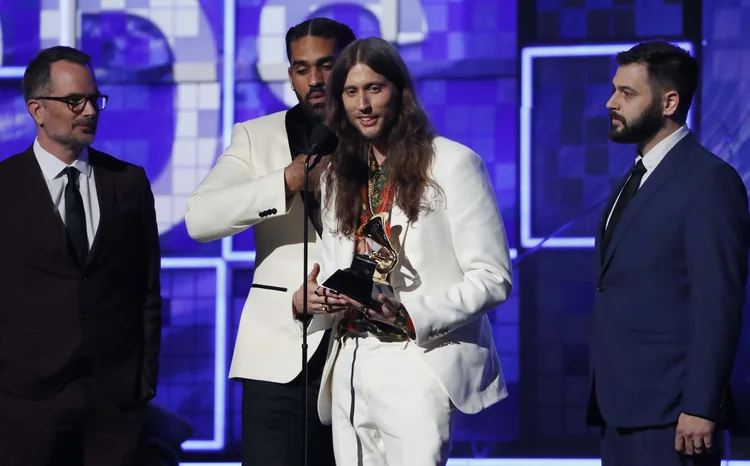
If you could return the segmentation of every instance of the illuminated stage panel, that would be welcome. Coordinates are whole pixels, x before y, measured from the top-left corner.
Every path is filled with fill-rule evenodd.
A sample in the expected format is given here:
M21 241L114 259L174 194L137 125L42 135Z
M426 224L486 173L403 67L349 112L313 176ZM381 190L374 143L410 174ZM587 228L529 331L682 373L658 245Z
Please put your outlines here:
M231 96L225 93L224 108L225 121L242 121L278 111L296 104L297 100L288 83L284 36L289 27L313 16L325 16L349 24L357 37L381 36L398 46L415 79L427 81L438 80L451 90L447 105L459 103L461 96L471 96L475 76L483 76L494 82L499 75L512 82L507 88L512 92L499 91L484 97L493 104L499 98L505 105L500 111L517 107L514 79L516 64L516 2L491 0L399 0L315 0L270 0L261 5L239 1L236 6L238 20L234 42L225 37L225 50L236 50L236 59L231 74L226 61L224 89L234 88L236 98L230 102ZM497 147L499 151L507 151L507 161L489 167L493 181L502 180L496 186L498 197L510 235L511 245L515 245L515 186L509 187L508 183L515 183L515 113L497 120L497 134L509 131L509 138L498 136L498 142L490 141L488 136L459 134L456 139L467 144L479 145L476 149L489 162L496 157L482 148ZM243 251L254 250L252 232L246 232L224 241L223 248L225 258L245 258ZM453 138L453 125L462 122L446 120L445 124L435 121L438 132ZM225 144L229 143L231 127L224 126ZM491 103L477 104L477 113ZM234 4L234 0L226 0L225 11ZM461 82L455 78L457 74L466 79Z
M516 93L517 81L514 77L499 78L451 79L437 77L416 80L417 93L437 133L469 147L481 156L486 166L496 194L496 199L502 215L510 247L516 246L516 151L515 136L517 129L516 117L517 101Z
M135 73L157 62L171 65L175 82L200 81L216 81L220 80L219 55L223 38L224 20L221 2L204 2L197 0L165 1L149 1L135 0L121 1L123 6L112 8L112 0L79 0L77 6L82 21L78 39L84 49L96 58L108 60L110 66L117 68L130 67ZM140 75L139 82L152 82L161 80L157 75Z
M233 352L242 312L253 280L254 270L252 262L244 263L231 264L229 275L229 294L227 300L228 305L227 314L228 329L226 345L230 356ZM242 441L242 383L230 381L228 385L227 404L226 408L227 414L227 444L235 443L239 445Z
M451 61L472 60L488 60L516 59L516 2L491 0L398 0L267 0L262 7L242 2L238 7L238 17L250 19L237 25L237 41L238 47L236 75L238 80L257 79L266 82L282 82L286 80L287 61L285 52L284 35L290 27L313 16L329 17L349 25L358 37L380 36L399 47L407 61L421 61L444 62L447 66ZM294 103L293 95L279 88L280 94L289 106ZM257 77L254 69L257 61Z
M78 3L81 27L79 46L92 55L100 86L110 94L110 106L102 115L101 128L95 146L110 151L113 155L144 166L153 185L163 255L220 256L220 243L200 245L190 239L183 224L187 198L213 165L222 143L220 76L217 63L221 62L222 21L221 6L206 9L196 0L186 0L179 2L127 2L124 8L112 9L109 1L91 0Z
M23 76L25 70L25 66L9 66L5 67L0 67L0 80L11 80L9 81L17 80L21 80Z
M636 44L611 44L594 46L557 46L525 48L522 53L520 140L520 217L521 245L528 248L536 246L545 238L567 223L572 222L571 227L544 243L543 247L593 247L595 230L603 204L611 193L612 186L622 178L632 164L635 156L634 146L610 143L608 136L609 122L605 105L611 94L611 80L616 70L615 54L630 48ZM691 43L677 43L692 53ZM589 209L590 213L582 218L576 218ZM693 120L688 114L688 127Z
M57 44L60 31L58 7L60 3L56 0L49 1L35 0L0 0L0 66L5 67L25 67L28 63L38 52L42 48ZM39 27L44 24L44 28Z
M32 117L28 114L23 96L21 80L17 78L0 80L0 149L0 160L24 151L32 144L36 134L36 128ZM5 70L0 67L0 71Z
M162 254L166 256L178 255L182 256L215 257L220 255L220 242L201 244L189 238L184 224L185 204L190 194L213 165L215 152L218 142L219 98L220 92L218 82L175 84L168 83L134 84L101 84L101 90L110 97L108 107L101 114L95 147L116 157L144 167L152 183L161 238Z
M226 354L226 299L225 295L227 275L226 266L222 259L162 258L162 269L163 322L164 326L160 359L161 363L159 387L156 402L186 419L196 429L193 438L182 445L184 450L219 450L224 447L225 427L225 402L227 373Z
M626 41L638 37L646 38L679 36L683 34L683 2L675 2L668 0L638 0L622 1L614 0L580 1L540 0L536 2L537 39L541 42L579 41L583 40L600 41Z

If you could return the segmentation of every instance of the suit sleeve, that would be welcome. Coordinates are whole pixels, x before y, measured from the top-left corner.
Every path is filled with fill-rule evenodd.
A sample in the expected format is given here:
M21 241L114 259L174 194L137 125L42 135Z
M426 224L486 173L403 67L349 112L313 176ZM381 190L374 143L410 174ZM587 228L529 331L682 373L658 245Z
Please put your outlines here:
M412 321L416 335L416 344L421 346L440 338L488 312L495 306L505 301L511 292L512 276L509 249L503 223L497 206L493 188L483 161L477 154L465 149L467 153L451 155L450 167L445 167L437 173L436 180L443 190L452 241L453 253L464 274L462 281L447 287L439 294L426 295L404 300L404 305Z
M153 193L144 169L143 178L142 232L143 236L145 273L145 290L143 306L144 346L141 380L141 401L145 402L155 397L157 388L159 369L159 356L161 343L162 321L161 313L162 301L160 285L161 259L159 237Z
M684 413L720 422L723 392L728 386L738 344L748 269L748 258L750 235L750 219L746 189L738 174L731 166L724 164L710 174L703 187L690 204L685 226L688 279L690 297L689 318L690 323L687 377L683 395Z
M244 124L238 123L233 127L231 144L219 158L216 164L188 199L185 220L189 235L197 241L206 242L234 235L263 220L262 213L270 215L282 215L288 213L292 203L287 203L283 168L258 177L254 167L250 136Z

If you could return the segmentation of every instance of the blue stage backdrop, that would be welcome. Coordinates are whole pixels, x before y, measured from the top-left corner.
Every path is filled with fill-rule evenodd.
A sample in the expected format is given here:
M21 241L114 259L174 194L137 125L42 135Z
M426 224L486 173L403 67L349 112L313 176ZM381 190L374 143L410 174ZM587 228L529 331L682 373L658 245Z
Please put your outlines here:
M531 266L515 274L513 297L490 315L511 397L477 416L459 416L455 441L457 455L480 457L506 455L509 450L532 455L583 453L596 433L585 428L588 321L594 292L592 234L613 180L622 176L634 155L631 149L608 142L605 108L615 67L612 55L645 38L665 37L698 52L703 64L702 108L691 121L708 147L735 165L747 180L750 173L747 153L749 100L741 98L747 86L750 18L747 0L703 0L703 35L685 29L697 16L679 1L663 0L305 0L79 0L79 46L93 56L101 91L110 95L95 147L145 167L154 187L163 254L164 334L161 382L157 402L189 419L197 434L183 446L190 451L237 453L240 439L240 386L226 379L240 313L253 276L254 247L252 231L221 241L201 245L188 238L183 219L186 199L228 144L232 124L285 109L296 103L287 83L284 35L288 28L312 16L326 16L348 23L359 37L378 35L397 45L416 79L420 98L439 133L471 146L486 160L512 246L522 252L553 236L529 261ZM40 48L56 44L60 36L58 0L0 0L0 159L27 148L36 133L24 106L20 84L24 67ZM746 331L737 374L738 401L750 400L750 363Z
M701 124L701 140L711 150L737 168L746 185L750 188L750 99L745 98L750 80L750 24L750 3L740 0L703 0L703 35L705 42L703 53ZM744 426L750 425L750 315L747 311L750 307L750 298L746 303L742 337L735 366L733 385L735 396ZM750 451L746 451L746 458L750 458ZM746 445L750 445L746 437Z
M512 245L515 245L516 217L517 51L515 2L491 0L352 0L348 1L250 0L227 1L79 0L80 29L79 46L92 56L102 92L110 96L109 106L103 113L95 147L145 167L154 188L163 253L164 334L161 383L156 401L189 419L197 433L184 447L188 450L231 450L240 439L240 385L225 380L241 309L252 279L254 248L251 231L222 242L199 244L188 238L183 220L185 201L226 146L232 123L286 109L297 102L288 89L284 37L288 28L312 16L327 16L349 24L359 37L381 36L397 44L415 77L421 99L439 133L473 147L484 158L491 173ZM0 83L2 159L29 146L35 134L19 89L23 68L40 48L57 43L59 15L57 1L23 2L0 0L3 79ZM482 445L515 440L518 434L517 396L480 415L459 419L456 442L469 442L481 457ZM518 393L518 305L515 297L490 314L511 394Z

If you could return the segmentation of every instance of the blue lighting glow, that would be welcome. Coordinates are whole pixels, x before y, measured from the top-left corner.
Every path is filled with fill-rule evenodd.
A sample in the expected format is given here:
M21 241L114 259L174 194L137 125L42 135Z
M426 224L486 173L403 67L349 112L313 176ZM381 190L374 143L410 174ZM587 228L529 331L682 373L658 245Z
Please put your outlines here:
M187 269L214 268L216 273L215 332L214 405L213 440L188 440L182 444L183 450L195 450L206 451L223 449L225 444L226 378L226 339L227 317L226 295L227 285L227 269L226 262L220 258L162 258L161 263L162 269Z
M7 67L0 67L0 80L5 79L19 79L23 77L25 71L25 67L13 66Z
M60 17L59 20L60 29L58 41L59 45L74 47L76 47L77 38L80 34L77 9L77 2L74 0L60 0L58 9Z
M520 121L520 152L519 156L520 170L520 197L519 201L520 219L520 243L523 248L530 248L538 246L545 238L533 236L532 228L532 176L531 171L533 154L532 149L532 119L534 86L533 65L533 60L539 58L563 57L602 56L613 56L619 52L629 49L637 44L606 44L602 45L552 46L526 47L521 52L521 94ZM552 237L543 243L541 247L571 248L594 247L595 237L578 237L556 238ZM693 54L693 45L687 41L674 43ZM689 112L687 121L688 127L692 127L692 112Z
M223 88L223 113L222 122L223 150L231 144L231 135L235 117L235 71L236 49L235 0L224 0L224 52L222 84ZM221 238L222 257L226 260L254 262L255 252L233 251L233 237Z

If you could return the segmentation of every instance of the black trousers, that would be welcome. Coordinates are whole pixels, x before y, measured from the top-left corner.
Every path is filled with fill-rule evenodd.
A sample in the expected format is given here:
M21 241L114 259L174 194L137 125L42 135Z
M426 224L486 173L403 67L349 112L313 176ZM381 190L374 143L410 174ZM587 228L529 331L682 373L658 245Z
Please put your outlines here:
M242 418L243 441L242 466L302 466L304 462L304 382L301 372L295 379L286 384L252 380L243 380ZM308 408L308 466L335 466L332 443L332 431L330 426L325 426L320 423L317 410L317 399L327 352L330 333L326 332L325 336L308 363L308 373L309 389L307 402Z
M123 410L113 404L92 378L86 377L72 381L60 392L52 398L43 400L28 400L0 392L0 466L134 466L145 412L142 407L127 410Z

